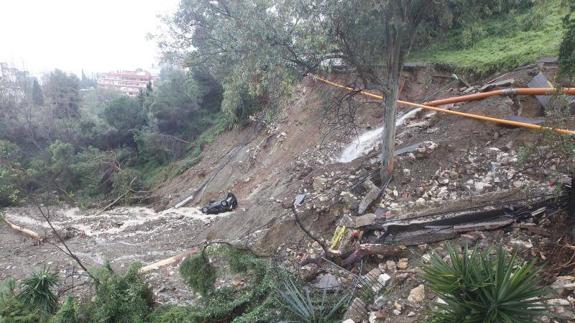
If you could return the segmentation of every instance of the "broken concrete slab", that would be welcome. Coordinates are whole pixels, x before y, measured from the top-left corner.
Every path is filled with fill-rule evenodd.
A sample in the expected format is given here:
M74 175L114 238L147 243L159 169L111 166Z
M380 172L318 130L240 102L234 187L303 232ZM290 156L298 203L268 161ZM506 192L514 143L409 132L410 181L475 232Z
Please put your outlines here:
M344 321L348 320L352 320L354 322L362 322L362 321L368 314L367 307L364 301L359 298L355 298L348 309L344 315Z
M423 144L423 142L419 142L421 143L418 143L406 146L395 150L394 155L397 156L403 155L403 154L416 151L417 148Z
M364 186L368 192L364 197L360 203L359 207L358 208L358 214L364 214L365 212L370 206L379 196L381 193L381 189L375 185L372 181L368 179L364 182Z
M364 215L355 217L345 216L340 220L339 224L348 228L359 229L364 229L372 227L377 227L385 222L385 217L375 215L377 214L368 213Z
M513 79L507 79L503 80L486 84L479 88L479 92L485 92L496 88L503 87L508 87L512 86L515 82L515 80Z
M528 83L528 87L531 88L545 88L554 87L552 83L550 83L546 77L540 72ZM538 100L542 107L547 107L549 103L551 97L546 95L539 95L535 97Z

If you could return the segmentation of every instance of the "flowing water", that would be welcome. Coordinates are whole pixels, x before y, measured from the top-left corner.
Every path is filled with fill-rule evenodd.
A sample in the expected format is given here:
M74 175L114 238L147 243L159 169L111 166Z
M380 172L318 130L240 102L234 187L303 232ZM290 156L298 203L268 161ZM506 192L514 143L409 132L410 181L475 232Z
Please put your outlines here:
M375 129L367 131L362 134L355 140L346 146L337 160L337 162L344 163L348 163L367 154L377 146L381 139L384 127L380 127ZM414 109L404 114L396 120L396 127L401 127L407 119L413 118L420 109Z

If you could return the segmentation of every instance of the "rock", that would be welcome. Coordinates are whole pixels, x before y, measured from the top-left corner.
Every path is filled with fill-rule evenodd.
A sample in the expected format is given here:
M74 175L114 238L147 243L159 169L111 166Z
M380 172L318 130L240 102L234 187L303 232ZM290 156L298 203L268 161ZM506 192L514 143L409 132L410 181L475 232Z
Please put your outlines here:
M384 273L380 275L379 276L377 280L383 287L385 287L387 283L391 278L392 277L385 273Z
M384 222L386 218L379 218L380 221L376 221L379 220L375 214L370 213L362 216L354 217L351 218L355 221L354 222L353 228L361 228L366 226L373 225L379 222Z
M415 312L411 311L407 314L408 317L412 317L416 315Z
M533 243L532 245L531 241L512 240L511 240L509 243L514 246L520 248L525 249L529 249L533 248Z
M354 320L350 319L346 319L346 320L341 323L356 323Z
M426 203L425 199L421 198L420 198L418 199L417 199L415 203L416 203L416 206L424 206Z
M386 314L384 311L374 311L369 313L369 317L368 322L371 323L377 323L384 322L387 315Z
M410 177L411 173L412 172L408 169L406 168L402 170L403 175L406 177Z
M321 191L325 189L328 181L326 178L322 177L314 177L312 185L314 190L317 191Z
M394 261L388 260L390 261L386 261L386 268L388 272L392 272L392 273L396 271L397 269L396 263Z
M557 294L562 295L569 291L571 291L575 290L575 276L560 276L552 283L551 288L557 292Z
M348 309L344 315L344 320L350 320L354 322L362 322L362 321L368 314L366 304L359 298L355 298Z
M380 269L381 268L374 268L365 275L364 278L368 283L374 283L378 280L379 276L380 274L381 276L382 272Z
M322 275L318 277L318 281L314 284L313 284L316 288L323 289L335 289L341 286L341 284L338 280L334 275L328 273Z
M372 181L368 179L364 182L364 186L368 192L364 197L360 203L359 207L358 208L358 212L360 215L364 213L369 207L373 202L376 198L377 199L381 192L381 189L375 185Z
M317 276L319 272L319 266L315 264L307 264L301 268L299 273L300 277L303 281L308 282L314 280Z
M487 188L491 188L492 186L490 184L483 182L476 182L474 185L475 191L481 193Z
M553 306L569 306L571 305L569 301L565 299L556 298L558 299L551 299L546 301L547 304Z
M380 296L375 299L373 306L374 304L375 308L380 309L384 307L386 302L386 297L383 295Z
M400 258L397 264L397 268L401 270L405 270L408 269L409 265L409 263L408 258Z
M414 303L421 303L425 298L425 286L422 284L414 288L410 291L408 298L408 301Z
M431 141L425 141L417 148L416 149L416 153L415 157L419 159L425 158L426 157L434 151L438 146L435 142Z

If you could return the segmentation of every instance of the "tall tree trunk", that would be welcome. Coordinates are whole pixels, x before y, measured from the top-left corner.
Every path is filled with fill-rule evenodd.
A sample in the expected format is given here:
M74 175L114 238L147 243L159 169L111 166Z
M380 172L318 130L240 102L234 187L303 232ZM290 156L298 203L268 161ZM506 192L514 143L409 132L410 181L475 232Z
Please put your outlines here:
M383 102L384 118L384 128L382 140L383 144L381 159L381 165L380 174L383 186L389 182L393 173L394 163L395 138L396 126L396 120L397 102L399 94L399 88L400 74L402 62L401 51L401 43L399 28L391 22L388 28L387 70L386 85L386 94Z

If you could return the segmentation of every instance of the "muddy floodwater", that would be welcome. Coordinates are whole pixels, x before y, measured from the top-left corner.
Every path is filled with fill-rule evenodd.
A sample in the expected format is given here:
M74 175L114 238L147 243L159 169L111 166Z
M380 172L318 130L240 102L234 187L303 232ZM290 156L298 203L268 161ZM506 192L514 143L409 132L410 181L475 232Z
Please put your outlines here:
M109 261L114 269L122 270L135 262L140 262L144 265L184 252L205 238L202 233L221 218L229 217L232 212L215 215L205 215L196 208L186 208L170 209L159 212L143 207L120 207L101 213L95 210L82 210L78 208L50 208L49 212L52 224L65 239L71 250L89 267L99 266ZM36 207L7 208L2 211L4 217L12 223L34 231L46 238L44 242L38 242L15 231L3 223L0 226L0 281L10 277L20 279L45 266L49 266L54 271L58 271L67 281L82 280L83 275L73 261L53 245L58 241ZM164 276L159 287L165 289L168 283ZM169 276L174 276L174 267L164 273ZM162 274L158 272L150 275L151 279Z

